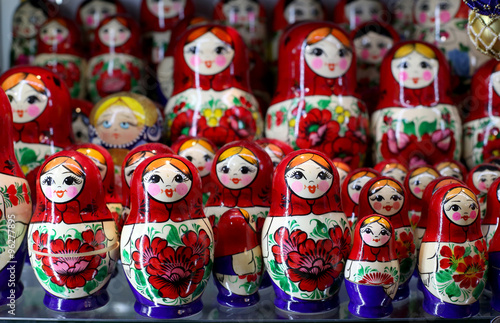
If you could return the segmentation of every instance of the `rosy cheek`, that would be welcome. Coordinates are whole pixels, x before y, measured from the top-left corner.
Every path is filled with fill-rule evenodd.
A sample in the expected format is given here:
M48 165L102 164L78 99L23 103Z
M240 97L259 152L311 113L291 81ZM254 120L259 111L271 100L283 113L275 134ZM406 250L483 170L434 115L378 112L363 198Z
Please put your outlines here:
M428 81L432 79L432 72L429 71L425 71L422 76L425 81Z
M371 20L378 20L379 18L378 14L373 14L371 18L373 19Z
M72 198L76 196L78 193L78 189L76 187L72 186L67 188L67 193L68 197Z
M399 209L401 205L400 202L396 202L394 203L393 204L393 208L395 209Z
M209 170L210 172L213 162L211 161L207 162L205 164L205 169Z
M201 61L200 57L197 55L195 55L190 58L190 64L193 66L198 67L200 65Z
M86 19L86 24L89 25L94 25L94 20L93 16L88 16Z
M43 189L45 196L50 199L53 195L52 190L50 186L45 186Z
M461 219L461 214L458 212L456 212L452 214L452 219L455 221L457 221Z
M105 42L109 42L110 38L109 34L104 34L102 37L103 41Z
M381 210L382 206L383 205L379 202L375 202L373 205L374 209L378 211Z
M175 12L179 12L181 11L183 7L182 3L174 3L173 5L173 9Z
M187 184L183 183L181 183L177 185L176 190L177 194L181 195L182 196L186 195L188 191L188 187Z
M62 35L57 35L56 38L58 42L62 42L60 41L64 40L64 36Z
M315 69L320 69L323 65L323 60L320 58L316 58L312 60L312 67Z
M242 184L245 186L251 183L253 179L253 176L251 175L243 175L241 179L242 179Z
M224 174L220 176L220 180L223 185L228 185L230 183L230 179L229 175L225 174Z
M299 181L295 181L291 186L292 190L297 193L301 192L303 188L303 186Z
M160 8L158 4L155 4L151 6L151 9L153 13L159 13L160 9Z
M330 185L329 185L328 181L323 181L325 180L321 181L320 182L318 185L318 189L323 192L325 192L329 189Z
M227 59L226 57L222 55L218 55L215 60L215 63L219 66L223 66L227 63Z
M387 52L387 48L384 48L380 50L380 55L381 57L385 56L385 55Z
M405 82L408 78L408 73L406 72L400 72L399 75L399 80Z
M472 211L470 217L473 219L475 219L477 215L476 211Z
M414 189L414 193L416 194L420 194L421 193L421 189L419 187L415 187Z
M348 64L347 60L344 58L339 61L339 65L340 69L345 70L347 68Z
M480 182L478 186L478 189L482 191L486 190L487 188L486 184L484 182Z
M159 194L161 190L158 184L150 184L147 189L148 193L153 196L155 196Z
M251 21L255 20L256 18L256 14L253 12L252 12L248 14L248 20Z
M372 238L370 234L364 233L361 236L363 241L367 243L368 243L372 242Z
M43 36L42 39L44 42L48 42L50 37L48 36Z
M404 17L404 15L402 11L398 12L395 14L395 15L397 19L402 20Z
M427 20L427 14L425 12L421 12L423 13L420 13L419 18L420 19L418 19L420 23L425 23Z
M361 24L362 21L360 16L356 16L355 19L355 24L357 25Z
M33 117L37 116L40 112L40 108L38 106L34 105L30 105L27 110L28 116L29 114L32 118Z
M389 241L390 237L391 236L383 236L381 239L382 245L383 245Z
M357 204L359 204L359 195L360 197L359 193L353 193L351 197L353 201Z
M451 19L451 15L450 15L449 11L443 11L440 13L440 17L441 23L446 23Z
M118 40L121 41L125 41L127 37L128 36L124 33L119 33L118 36Z
M370 57L370 53L368 49L367 50L366 48L362 50L361 55L362 59L366 60L367 59Z

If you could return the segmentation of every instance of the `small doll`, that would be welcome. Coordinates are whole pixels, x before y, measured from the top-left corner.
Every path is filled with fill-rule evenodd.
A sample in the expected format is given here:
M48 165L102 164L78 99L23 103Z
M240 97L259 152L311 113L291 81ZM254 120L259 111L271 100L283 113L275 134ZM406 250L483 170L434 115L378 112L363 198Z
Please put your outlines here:
M71 99L72 115L72 129L76 144L88 143L90 141L89 136L89 128L90 122L89 118L91 111L94 106L90 101L75 99Z
M435 164L434 167L440 174L442 176L449 176L454 177L462 181L466 178L468 174L467 169L461 162L454 160L445 160Z
M437 170L432 167L426 166L422 166L411 169L408 174L404 183L405 189L409 193L409 205L408 216L413 229L414 231L420 219L422 210L422 198L425 190L427 186L432 181L440 177L440 175Z
M370 215L356 225L353 232L353 246L346 262L345 273L345 284L350 299L348 309L354 315L369 318L378 318L390 315L393 309L392 302L398 289L400 267L396 253L396 248L394 240L394 231L388 218L378 215Z
M344 30L354 30L362 24L366 22L371 22L375 21L382 22L390 21L390 15L385 5L379 0L341 0L335 5L333 16L333 21L346 29Z
M278 140L266 138L263 138L256 141L257 144L266 151L266 153L270 156L273 163L273 167L276 168L279 163L284 157L293 151L293 148L287 144Z
M201 179L194 165L182 157L172 154L158 154L147 159L137 167L131 181L131 209L124 226L121 237L121 259L124 271L136 299L135 309L138 314L154 318L179 318L195 314L203 309L201 298L209 279L214 257L214 240L211 226L203 211Z
M401 163L395 159L388 159L390 160L385 160L378 163L374 166L374 169L379 172L382 176L386 176L394 179L398 181L402 184L404 184L408 171L408 167Z
M351 171L351 167L347 164L341 161L337 160L333 160L333 163L339 174L340 182L340 186L342 189L342 185L347 176Z
M485 218L487 207L487 197L488 191L492 184L496 179L500 177L500 167L493 164L484 163L472 168L468 175L466 181L467 186L476 194L479 202L481 214L481 219Z
M144 92L140 82L143 70L142 51L139 26L131 17L123 15L116 15L104 18L95 31L95 38L91 45L91 56L86 73L87 83L87 90L92 102L97 102L102 98L121 91L129 91L139 93Z
M102 20L110 16L118 14L122 14L126 12L125 7L121 4L119 0L84 0L79 6L77 10L76 23L81 26L84 32L84 39L86 44L93 43L95 35L94 34Z
M429 208L429 219L433 220L433 225L428 225L425 232L420 249L419 258L419 271L423 286L424 301L423 308L429 314L445 318L464 318L473 316L479 312L479 299L486 284L487 254L486 242L482 235L480 226L479 205L475 195L467 186L459 184L451 184L440 188L434 193Z
M45 67L57 74L65 83L70 91L71 98L81 99L85 98L85 86L86 88L85 75L87 62L84 56L81 44L80 35L80 30L74 21L67 18L57 17L48 19L41 27L38 37L38 50L33 64L38 66Z
M486 241L487 246L491 248L491 242L496 231L498 227L500 215L499 211L500 201L500 179L496 179L491 185L489 189L488 188L487 199L488 203L486 209L485 217L481 220L481 227L482 233Z
M37 180L37 205L29 227L28 246L31 264L38 280L46 292L44 303L49 309L60 311L80 311L91 310L105 305L109 299L106 288L119 256L119 242L116 224L106 205L104 192L99 169L89 158L80 153L72 151L62 151L48 158L41 167Z

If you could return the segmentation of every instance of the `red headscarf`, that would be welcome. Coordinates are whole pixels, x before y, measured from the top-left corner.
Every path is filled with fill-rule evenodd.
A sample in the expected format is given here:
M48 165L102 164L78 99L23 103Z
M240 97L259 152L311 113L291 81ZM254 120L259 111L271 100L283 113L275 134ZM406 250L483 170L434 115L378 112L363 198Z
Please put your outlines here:
M500 173L500 167L494 164L485 163L478 165L470 170L465 182L468 187L477 195L482 194L482 193L479 189L474 183L473 176L474 178L474 173L478 172L487 171L492 171Z
M491 75L500 71L500 63L496 60L492 59L480 67L474 74L471 85L471 100L469 100L468 109L468 114L465 119L464 123L483 118L489 118L492 116L500 116L500 95L494 90Z
M25 179L25 177L15 156L13 143L14 143L12 134L13 122L11 106L8 98L4 91L0 87L0 116L1 114L0 123L1 138L0 143L0 173Z
M192 0L186 0L184 8L180 10L178 15L170 18L160 17L156 15L151 12L147 5L147 0L142 0L141 3L140 15L140 19L142 30L146 32L150 31L154 31L158 32L162 31L171 30L181 20L186 18L190 18L194 13L194 6ZM158 4L163 3L167 1L161 1L163 2L158 2Z
M260 245L259 235L253 227L249 223L248 213L246 211L239 209L230 209L221 216L216 226L216 230L218 234L217 243L215 247L215 258L238 254L252 249Z
M139 25L136 23L134 19L127 15L123 14L119 14L108 17L101 21L101 22L94 32L94 40L91 47L91 55L92 57L104 54L115 53L119 53L126 54L137 57L141 57L143 50L141 44L141 33ZM99 37L99 30L113 20L117 20L122 25L130 30L130 37L126 42L118 47L110 46L107 45L102 42Z
M497 225L499 221L500 215L500 201L497 193L500 189L500 178L499 178L493 182L488 191L487 198L488 203L487 205L486 214L481 224L486 225Z
M343 181L342 186L341 192L342 208L347 218L350 222L351 226L358 219L359 209L359 204L354 201L350 195L348 188L353 185L355 180L366 176L372 178L379 177L382 175L375 170L371 168L360 168L350 172ZM362 186L359 191L361 193Z
M287 8L294 0L278 0L273 10L272 28L273 32L277 32L284 29L288 26L289 26L289 23L285 17L284 13ZM322 10L321 14L324 18L325 14L325 10L323 5L322 5L320 0L314 0L317 2L321 5ZM322 19L317 19L320 20L324 20Z
M52 53L61 54L68 54L76 56L83 57L84 53L81 47L81 32L76 24L73 20L67 18L59 17L54 18L50 18L40 27L40 31L49 24L54 22L59 24L68 30L68 36L61 42L55 45L49 45L45 43L42 39L42 35L43 34L39 33L38 38L38 54Z
M412 177L421 175L426 173L434 177L433 181L434 180L440 177L439 171L430 166L422 166L420 167L416 167L410 170L407 175L404 185L407 196L409 200L409 210L416 212L421 212L423 204L421 199L414 195L410 188L410 184L412 180ZM427 187L422 185L419 188L423 193Z

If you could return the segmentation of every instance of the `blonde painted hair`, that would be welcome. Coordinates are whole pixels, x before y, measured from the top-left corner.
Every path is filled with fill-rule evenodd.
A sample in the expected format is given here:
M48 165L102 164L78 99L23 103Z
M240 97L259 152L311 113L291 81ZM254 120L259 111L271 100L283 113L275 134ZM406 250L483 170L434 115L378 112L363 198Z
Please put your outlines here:
M392 231L392 227L390 222L380 216L369 216L363 221L360 227L361 228L362 228L372 223L379 223L387 229Z
M233 156L237 155L249 163L256 166L258 165L258 161L256 157L253 152L252 153L249 149L239 146L235 147L232 147L227 149L221 153L217 161L217 163L221 162Z
M414 51L422 55L427 58L432 59L436 59L436 55L434 51L428 46L424 44L420 43L410 43L412 44L407 44L398 49L395 53L394 56L395 59L401 58L405 57L409 55Z
M185 150L193 147L197 145L199 145L203 147L205 149L213 154L215 154L215 152L212 146L206 141L202 139L190 139L188 140L187 140L181 145L179 149L179 153Z

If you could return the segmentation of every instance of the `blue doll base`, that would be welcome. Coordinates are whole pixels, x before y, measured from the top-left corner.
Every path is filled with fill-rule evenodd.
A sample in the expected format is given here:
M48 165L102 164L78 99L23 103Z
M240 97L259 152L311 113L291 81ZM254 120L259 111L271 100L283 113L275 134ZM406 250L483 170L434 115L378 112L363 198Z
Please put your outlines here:
M203 305L200 298L191 303L186 305L175 306L171 306L153 305L141 303L138 301L135 302L134 308L137 313L143 316L151 318L162 319L170 319L181 318L190 316L194 315L198 313L203 309Z
M272 281L267 271L264 271L262 281L260 286L259 289L264 289L268 288L272 286Z
M410 293L409 283L411 278L404 283L398 287L398 290L395 296L393 301L395 301L395 302L407 299L409 297Z
M496 311L500 311L500 252L493 252L489 254L488 285L491 290L492 295L491 300L491 305Z
M391 314L393 310L392 301L390 297L385 292L382 286L373 286L357 284L347 280L345 282L348 295L350 299L348 306L349 311L356 316L364 318L380 318L385 317Z
M276 294L276 297L274 302L276 307L282 310L286 311L302 313L317 313L331 311L339 306L339 302L338 293L335 294L330 298L319 301L308 301L300 299L295 298L289 295L284 292L277 286L273 283L274 290Z
M254 305L258 303L260 299L258 292L254 293L255 294L243 296L234 294L230 295L225 295L223 294L219 291L217 298L218 303L224 306L233 307L249 307Z
M24 289L24 285L19 281L17 281L17 282L13 288L8 288L0 291L0 306L2 306L11 303L15 303L15 299L16 301L22 294Z
M103 306L107 304L109 300L109 295L104 286L102 289L95 293L89 296L83 298L75 299L63 299L55 296L51 294L47 293L46 294L43 301L45 306L50 309L55 311L64 312L77 312L93 310Z
M450 319L469 318L479 313L480 305L478 301L470 305L457 305L446 303L440 300L432 294L424 286L423 291L424 296L423 307L426 312L432 315L437 316L443 318Z

